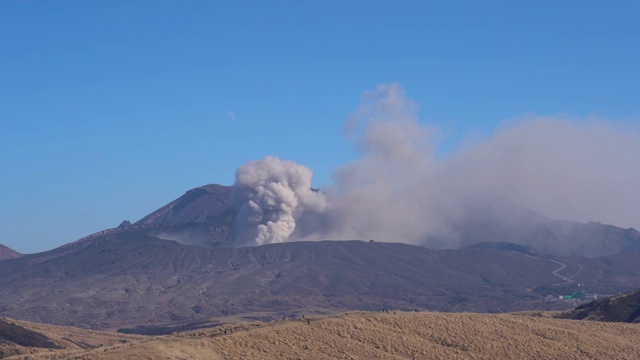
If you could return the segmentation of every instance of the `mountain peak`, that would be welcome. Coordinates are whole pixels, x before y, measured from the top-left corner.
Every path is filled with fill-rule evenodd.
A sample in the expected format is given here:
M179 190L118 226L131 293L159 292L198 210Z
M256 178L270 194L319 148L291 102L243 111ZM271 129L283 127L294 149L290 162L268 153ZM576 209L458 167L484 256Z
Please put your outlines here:
M22 256L22 254L16 251L1 244L0 245L0 260L5 260L17 258L21 256Z
M186 223L211 221L211 220L227 214L233 211L230 199L231 187L214 184L209 184L189 190L184 195L146 216L133 225L185 224Z

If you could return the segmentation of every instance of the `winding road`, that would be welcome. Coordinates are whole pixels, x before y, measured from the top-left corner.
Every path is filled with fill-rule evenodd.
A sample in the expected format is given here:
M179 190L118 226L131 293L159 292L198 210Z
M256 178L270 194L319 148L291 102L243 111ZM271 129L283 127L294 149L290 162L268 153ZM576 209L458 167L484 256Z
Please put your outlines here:
M574 274L570 276L564 276L558 273L561 271L566 268L566 264L559 261L554 260L550 259L546 259L561 266L552 272L553 275L563 280L563 282L555 284L551 284L554 286L564 286L569 285L575 282L576 281L572 278L576 276L582 271L582 265L578 264L575 264L579 266L579 267L578 271Z

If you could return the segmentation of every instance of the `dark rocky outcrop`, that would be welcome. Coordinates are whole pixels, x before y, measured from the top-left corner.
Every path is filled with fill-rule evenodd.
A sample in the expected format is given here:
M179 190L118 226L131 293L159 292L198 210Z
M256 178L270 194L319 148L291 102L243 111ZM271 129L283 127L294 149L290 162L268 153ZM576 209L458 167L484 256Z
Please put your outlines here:
M627 293L607 298L595 300L586 304L581 305L571 311L563 313L558 316L560 318L580 320L590 320L612 322L640 323L640 289Z

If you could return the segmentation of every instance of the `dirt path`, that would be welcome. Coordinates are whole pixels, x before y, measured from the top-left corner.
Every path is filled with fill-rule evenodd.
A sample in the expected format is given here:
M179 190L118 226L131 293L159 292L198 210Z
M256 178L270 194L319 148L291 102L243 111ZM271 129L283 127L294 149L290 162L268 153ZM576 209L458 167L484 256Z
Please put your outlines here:
M579 268L577 272L570 276L564 276L558 273L561 271L566 268L566 264L556 260L548 259L550 261L559 265L561 266L552 272L553 275L563 280L563 282L555 284L551 284L554 286L566 286L571 284L575 282L576 281L572 278L576 276L582 271L582 265L578 264Z

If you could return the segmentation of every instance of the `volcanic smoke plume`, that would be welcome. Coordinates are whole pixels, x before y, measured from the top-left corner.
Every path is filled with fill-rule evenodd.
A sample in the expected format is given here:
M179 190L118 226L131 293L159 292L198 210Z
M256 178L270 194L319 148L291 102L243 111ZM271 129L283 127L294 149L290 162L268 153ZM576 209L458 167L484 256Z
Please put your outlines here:
M493 218L514 229L531 223L534 217L582 221L599 221L625 227L639 227L640 199L638 188L640 181L640 137L636 125L592 117L584 119L528 115L505 122L489 137L474 142L446 156L435 156L437 130L418 121L415 104L405 97L404 90L397 84L382 84L365 94L345 125L349 137L360 151L360 158L334 172L334 185L320 192L311 191L311 170L301 165L271 157L244 165L237 171L234 198L239 214L237 235L241 241L261 244L294 240L343 239L378 239L382 241L411 243L436 247L458 247L463 236L460 224L482 224Z
M284 161L269 155L261 160L249 162L240 167L236 173L236 180L232 195L233 202L238 211L236 237L241 242L254 243L260 245L264 244L285 242L296 229L296 221L301 214L306 211L320 212L326 208L326 202L323 194L311 189L312 171L308 168L291 161Z
M581 221L600 221L626 227L639 226L640 200L637 189L640 182L640 136L636 125L592 117L581 119L562 117L527 115L504 123L488 138L471 143L457 151L444 156L435 156L438 131L418 121L415 104L407 98L399 84L382 84L372 91L365 92L358 107L347 122L347 129L361 152L360 158L336 171L334 189L326 189L331 207L330 218L319 237L373 239L421 244L437 247L457 247L464 234L460 234L461 224L482 223L492 216L512 228L520 228L541 214L558 219Z

